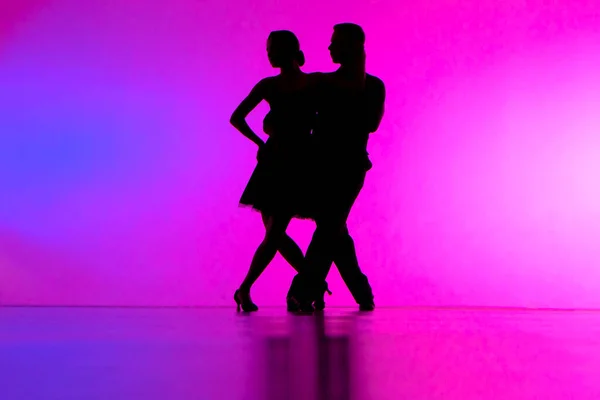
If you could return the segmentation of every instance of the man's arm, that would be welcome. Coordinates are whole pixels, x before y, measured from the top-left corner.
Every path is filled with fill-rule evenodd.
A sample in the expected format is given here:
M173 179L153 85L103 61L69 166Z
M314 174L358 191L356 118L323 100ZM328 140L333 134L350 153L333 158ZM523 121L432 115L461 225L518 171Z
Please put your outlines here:
M374 133L378 129L384 115L386 92L384 83L378 78L374 77L370 77L372 80L370 84L371 87L369 91L367 109L367 128L369 133Z

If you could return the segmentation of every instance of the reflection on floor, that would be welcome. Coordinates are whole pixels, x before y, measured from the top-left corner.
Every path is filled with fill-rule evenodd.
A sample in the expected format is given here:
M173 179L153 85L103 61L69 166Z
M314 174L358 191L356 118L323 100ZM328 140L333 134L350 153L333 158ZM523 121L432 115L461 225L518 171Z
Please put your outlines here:
M351 309L327 309L323 315L307 316L290 315L280 308L264 309L251 315L236 314L233 308L193 309L45 308L0 308L0 399L8 400L100 399L104 400L255 399L412 399L511 399L600 399L600 312L519 311L515 310L379 309L364 315Z

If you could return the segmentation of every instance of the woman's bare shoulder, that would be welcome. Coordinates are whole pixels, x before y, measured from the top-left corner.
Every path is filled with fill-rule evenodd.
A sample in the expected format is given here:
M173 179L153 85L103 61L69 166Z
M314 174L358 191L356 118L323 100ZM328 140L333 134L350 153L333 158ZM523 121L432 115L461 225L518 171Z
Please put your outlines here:
M258 91L263 97L263 98L267 98L269 95L273 90L277 82L277 76L270 76L262 79L257 83L254 90Z
M277 76L269 76L260 80L258 84L256 85L259 85L263 87L267 87L271 86L276 83L277 79Z

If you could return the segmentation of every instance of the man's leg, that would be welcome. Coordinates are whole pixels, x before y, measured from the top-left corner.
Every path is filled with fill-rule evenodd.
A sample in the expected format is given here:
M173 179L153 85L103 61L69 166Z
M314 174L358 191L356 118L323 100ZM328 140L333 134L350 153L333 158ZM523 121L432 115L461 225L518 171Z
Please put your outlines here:
M343 280L357 303L366 307L373 304L373 297L372 290L367 278L360 269L353 240L349 233L346 225L343 229L333 248L332 259L328 264L325 271L322 272L322 276L328 277L332 264L335 263ZM313 306L317 310L323 310L325 307L325 291L331 293L325 284Z
M325 290L325 279L332 263L334 247L337 235L334 229L335 224L327 218L322 218L317 221L317 225L305 257L305 270L295 276L292 282L288 295L288 309L294 308L294 303L311 303L319 297Z
M357 304L366 306L373 303L373 296L372 289L367 278L360 269L358 261L354 242L348 231L347 226L345 226L338 240L334 255L333 260L337 267L343 280L351 293Z
M356 170L354 171L348 171L347 180L344 189L340 193L340 197L336 211L340 216L340 221L343 217L344 224L341 227L338 234L332 258L336 265L342 278L356 301L361 307L361 309L373 309L373 295L372 290L367 278L360 269L358 261L354 242L348 231L346 222L350 212L363 186L366 175L366 170Z
M319 310L323 309L325 305L323 296L327 287L325 280L334 261L339 270L342 277L358 304L372 304L372 294L368 281L359 268L353 241L348 232L346 222L352 206L362 186L363 178L354 185L342 186L336 201L319 222L310 245L306 254L306 264L310 270L308 272L311 297L315 302L315 308Z
M292 282L288 297L302 298L311 302L323 296L326 285L325 281L334 259L342 277L358 304L367 306L372 305L373 296L368 280L360 270L353 241L348 232L346 222L352 207L363 186L366 175L366 170L347 169L341 174L336 188L327 199L329 204L323 207L324 212L318 220L316 229L306 254L306 273L297 275Z

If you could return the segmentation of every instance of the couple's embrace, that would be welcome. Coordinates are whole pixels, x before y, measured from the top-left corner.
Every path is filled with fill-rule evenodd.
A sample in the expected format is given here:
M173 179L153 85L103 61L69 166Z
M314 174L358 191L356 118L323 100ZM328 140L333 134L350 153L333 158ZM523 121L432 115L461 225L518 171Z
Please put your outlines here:
M361 310L374 310L373 294L367 278L360 270L353 241L349 234L346 223L350 211L363 185L366 173L371 167L366 147L369 135L378 129L384 110L385 90L383 81L365 72L365 34L360 26L348 23L335 25L329 49L333 62L340 65L336 72L306 74L300 70L305 60L297 38L291 31L273 31L267 39L267 53L271 65L281 70L279 75L261 80L235 110L231 118L232 125L258 146L258 163L240 199L240 204L260 211L266 231L264 239L256 251L246 277L234 296L237 306L245 311L255 311L259 309L251 300L250 289L278 251L297 272L287 296L288 311L309 312L325 308L324 295L328 291L326 278L332 263L336 264L341 276ZM286 230L292 218L314 219L317 227L305 256ZM263 99L269 104L270 110L264 120L263 130L269 137L265 143L249 126L244 119Z

